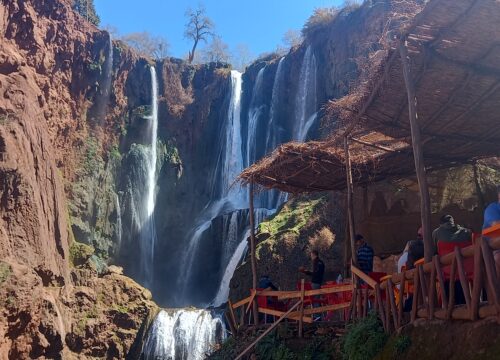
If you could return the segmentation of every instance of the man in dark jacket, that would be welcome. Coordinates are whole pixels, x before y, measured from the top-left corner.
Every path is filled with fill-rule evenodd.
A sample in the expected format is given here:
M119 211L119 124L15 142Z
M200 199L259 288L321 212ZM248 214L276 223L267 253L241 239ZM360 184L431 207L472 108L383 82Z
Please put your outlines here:
M312 249L310 255L312 262L312 270L307 270L303 267L299 267L299 271L311 277L312 289L320 289L323 282L324 272L325 266L323 262L319 257L318 251Z

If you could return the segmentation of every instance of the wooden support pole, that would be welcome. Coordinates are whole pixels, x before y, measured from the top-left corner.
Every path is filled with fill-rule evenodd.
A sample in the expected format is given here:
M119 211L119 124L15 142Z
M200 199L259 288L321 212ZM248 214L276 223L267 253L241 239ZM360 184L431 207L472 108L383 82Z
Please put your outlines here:
M347 192L347 209L349 230L351 249L351 253L352 263L357 267L357 262L355 246L355 228L354 215L353 192L353 186L351 162L349 148L349 142L347 136L344 139L345 161L346 172Z
M367 315L368 311L368 289L366 288L367 289L363 289L363 312L362 316L364 319Z
M352 318L352 320L356 319L356 313L357 307L356 309L357 297L357 290L356 277L353 273L353 291L351 301L351 305L349 309L348 315L348 319L351 320Z
M450 319L454 308L455 302L455 287L456 269L457 265L456 262L456 258L454 257L452 261L450 274L449 287L449 299L448 306L445 319L447 320Z
M399 49L402 65L404 78L407 92L408 102L409 116L416 173L420 192L420 198L421 220L423 233L425 261L430 262L435 251L431 233L431 213L430 198L426 175L420 129L418 124L417 105L417 101L414 83L410 68L410 63L407 49L405 43L400 42Z
M403 323L403 319L404 301L405 296L406 278L404 270L400 286L400 293L399 302L398 307L399 305L398 312L398 321L399 327L401 327Z
M387 280L388 283L388 288L387 286L388 293L388 297L389 295L388 301L390 304L394 326L394 329L398 330L399 326L398 317L396 305L395 303L394 292L393 284L391 278Z
M428 317L431 321L434 317L435 306L436 298L436 268L433 266L431 270L431 274L429 284L429 297L428 301L429 305L428 307L429 313L429 317Z
M303 324L304 308L304 304L305 284L305 280L303 279L301 279L301 292L300 301L301 303L299 312L300 312L299 326L298 333L299 338L302 338L303 336Z
M457 263L457 270L459 277L460 282L465 299L467 308L468 309L470 310L471 302L471 297L469 284L468 280L466 276L463 258L460 249L457 247L455 247L455 255Z
M234 329L230 329L232 330L234 335L237 335L238 329L238 327L231 300L228 300L228 306L229 316L233 325Z
M417 319L418 313L418 306L420 290L419 279L420 279L418 271L414 271L414 287L412 304L411 317L411 323L412 323Z
M443 273L441 267L440 261L438 255L434 255L433 260L434 266L436 270L436 273L440 288L441 292L440 291L442 302L442 309L446 309L448 304L448 298L445 289L445 283Z
M250 184L249 195L249 208L250 230L250 246L251 258L252 280L252 287L256 292L257 286L257 281L256 258L255 230L254 213L254 184L253 180ZM258 325L258 311L257 300L255 297L253 300L253 311L254 321L255 325Z
M376 284L375 287L376 296L378 299L379 312L380 318L382 321L384 329L387 332L389 332L388 323L387 325L384 311L384 306L382 298L379 284Z
M385 290L386 299L385 306L385 311L386 321L388 332L391 332L392 328L391 323L391 310L390 301L389 286L387 286Z
M482 252L486 273L486 282L493 296L493 301L500 315L500 294L499 283L496 271L495 265L495 261L490 247L486 240L481 243ZM489 294L488 295L488 300L490 301Z
M481 291L483 288L482 262L481 242L484 240L480 237L476 241L474 245L474 273L472 293L471 298L470 319L473 321L477 320L479 315L479 306Z

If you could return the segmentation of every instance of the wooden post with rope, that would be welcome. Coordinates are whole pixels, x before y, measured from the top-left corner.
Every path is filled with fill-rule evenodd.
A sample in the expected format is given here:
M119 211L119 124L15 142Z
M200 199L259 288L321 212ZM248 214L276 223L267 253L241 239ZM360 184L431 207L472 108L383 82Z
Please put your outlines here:
M353 185L351 163L349 148L349 143L347 135L344 139L345 161L345 165L347 188L347 207L348 221L351 251L352 264L357 266L357 260L355 254L355 230L354 215L353 192Z
M301 279L301 294L300 301L301 303L299 312L300 312L299 326L298 333L299 338L302 338L303 336L303 322L304 308L304 304L305 284L305 280L303 279Z
M255 292L257 288L256 255L255 234L254 209L254 183L252 180L250 184L249 195L249 209L250 231L250 246L251 258L252 280L252 287ZM254 324L257 325L259 321L258 316L258 311L257 300L255 297L253 300L253 310Z
M431 262L434 251L434 246L432 241L431 228L431 212L430 199L423 154L420 129L417 122L418 118L417 109L417 101L414 82L412 76L408 52L404 39L399 43L399 49L403 71L403 74L407 92L409 116L413 151L416 172L420 195L420 200L421 220L423 232L424 248L425 262Z

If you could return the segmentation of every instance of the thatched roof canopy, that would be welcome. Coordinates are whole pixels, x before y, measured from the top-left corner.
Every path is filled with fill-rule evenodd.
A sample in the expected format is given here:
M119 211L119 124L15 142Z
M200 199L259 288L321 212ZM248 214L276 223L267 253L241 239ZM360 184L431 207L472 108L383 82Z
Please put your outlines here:
M267 158L245 170L240 177L245 182L254 181L266 187L292 192L304 192L345 188L345 175L342 138L347 135L362 142L351 141L354 183L365 183L395 176L401 177L414 174L410 126L408 118L408 101L401 63L397 47L402 39L406 41L416 90L418 119L422 134L426 168L441 168L471 161L475 159L500 155L500 2L491 0L431 0L413 22L388 48L378 68L370 69L365 81L353 93L328 105L328 110L340 125L327 141L284 145Z

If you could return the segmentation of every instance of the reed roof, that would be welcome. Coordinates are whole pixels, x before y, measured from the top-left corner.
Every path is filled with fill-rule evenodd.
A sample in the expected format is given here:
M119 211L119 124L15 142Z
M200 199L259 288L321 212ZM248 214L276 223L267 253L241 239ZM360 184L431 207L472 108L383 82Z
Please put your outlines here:
M352 138L350 143L354 182L360 184L387 178L409 176L415 173L412 150L407 94L397 45L405 40L410 60L417 101L418 123L421 129L425 163L428 170L448 167L500 154L500 1L486 0L431 0L404 30L386 35L392 38L385 50L374 55L372 66L367 66L356 89L347 96L327 104L327 112L335 125L329 138L323 141L284 144L269 156L244 171L239 178L244 182L253 181L267 188L275 188L292 193L331 190L345 189L345 159L342 139L346 136Z

